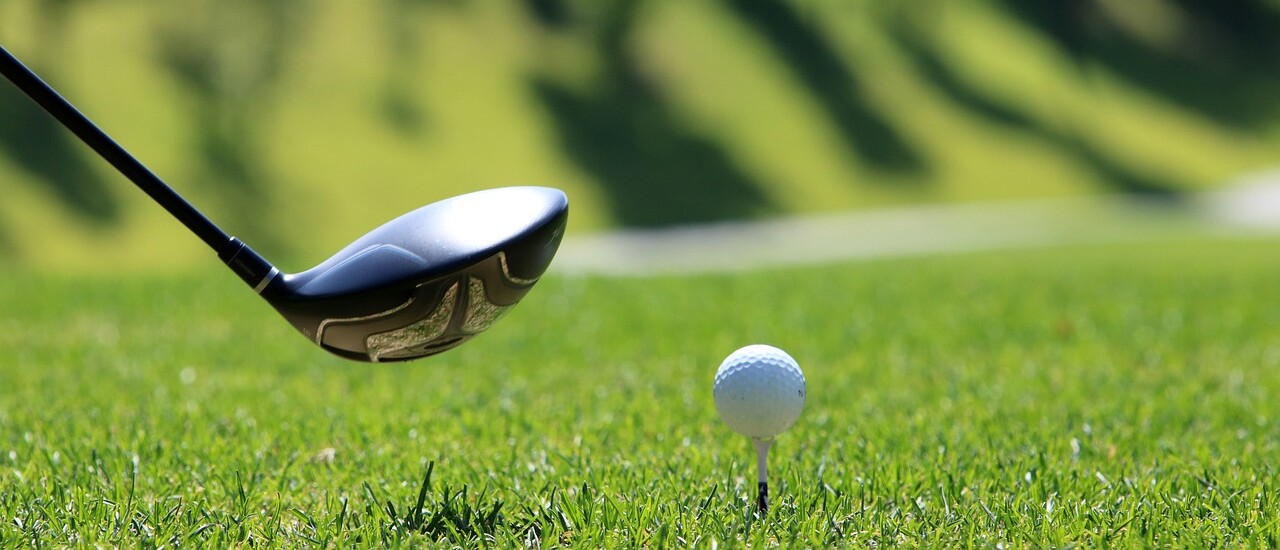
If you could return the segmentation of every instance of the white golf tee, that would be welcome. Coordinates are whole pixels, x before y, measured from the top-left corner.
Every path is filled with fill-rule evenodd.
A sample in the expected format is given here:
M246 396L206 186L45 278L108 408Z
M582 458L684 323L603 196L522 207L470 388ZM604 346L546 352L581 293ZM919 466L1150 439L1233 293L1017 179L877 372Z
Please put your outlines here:
M769 451L774 441L774 438L762 439L753 438L753 441L757 456L758 486L757 506L760 513L763 514L767 512L768 508L767 460Z

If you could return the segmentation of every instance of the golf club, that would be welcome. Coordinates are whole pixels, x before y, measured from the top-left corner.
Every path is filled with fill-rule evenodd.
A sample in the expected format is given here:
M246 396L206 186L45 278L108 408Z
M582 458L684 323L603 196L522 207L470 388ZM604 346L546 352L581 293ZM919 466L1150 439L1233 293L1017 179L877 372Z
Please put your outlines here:
M562 191L543 187L513 187L484 190L454 197L413 210L371 231L315 267L297 274L286 274L205 217L4 48L0 46L0 73L173 215L215 251L219 258L307 338L343 358L372 362L409 360L450 350L491 326L526 294L546 270L559 246L567 220L568 200Z

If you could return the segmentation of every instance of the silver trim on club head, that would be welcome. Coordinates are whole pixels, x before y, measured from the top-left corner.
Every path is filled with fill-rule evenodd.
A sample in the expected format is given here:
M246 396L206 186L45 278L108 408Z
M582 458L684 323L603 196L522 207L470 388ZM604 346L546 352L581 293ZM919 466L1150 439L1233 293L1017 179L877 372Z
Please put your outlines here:
M321 318L313 331L302 329L315 343L327 348L374 362L409 359L434 354L457 345L486 330L502 318L539 279L514 275L506 251L499 251L452 275L421 282L413 286L411 295L403 302L381 311L361 316ZM402 321L410 323L397 328L385 328L399 323L401 316L410 317ZM364 332L382 329L375 333Z
M265 277L253 288L256 294L261 294L271 281L281 273L276 267L272 267Z
M393 308L380 312L360 317L344 318L327 318L320 322L317 328L315 336L315 342L322 345L325 331L329 324L335 323L361 321L366 321L382 317L388 316L405 309L411 305L416 299L416 295L411 297L403 303Z
M503 306L494 303L488 298L483 280L476 277L469 277L467 287L468 300L464 319L460 329L469 334L477 334L486 330L513 308L515 304Z
M528 279L522 278L512 275L508 263L505 251L500 251L497 255L502 275L509 281L515 284L525 286L530 286L534 284L539 280L538 278Z
M416 322L398 329L379 333L368 336L365 343L368 355L373 362L378 362L381 357L417 347L426 342L430 342L442 336L448 328L457 305L459 284L455 281L445 293L438 307L427 316Z

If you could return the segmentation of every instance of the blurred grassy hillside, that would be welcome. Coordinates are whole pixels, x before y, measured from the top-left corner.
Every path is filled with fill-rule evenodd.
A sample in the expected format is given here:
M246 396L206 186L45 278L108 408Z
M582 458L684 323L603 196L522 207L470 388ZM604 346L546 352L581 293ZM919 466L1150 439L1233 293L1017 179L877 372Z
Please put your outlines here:
M1270 0L914 1L814 0L610 1L318 0L177 0L161 3L90 0L2 0L0 4L0 42L54 85L113 136L220 224L290 270L305 268L391 217L446 196L498 185L532 184L562 187L572 197L571 232L896 205L1113 192L1174 197L1280 162L1280 3ZM7 84L0 87L0 263L42 269L182 270L213 264L203 245Z

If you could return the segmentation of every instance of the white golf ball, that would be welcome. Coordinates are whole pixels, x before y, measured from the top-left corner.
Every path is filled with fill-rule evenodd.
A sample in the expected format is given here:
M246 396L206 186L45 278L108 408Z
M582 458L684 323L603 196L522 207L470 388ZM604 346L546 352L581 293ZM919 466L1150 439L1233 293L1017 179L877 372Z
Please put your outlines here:
M755 439L769 439L788 429L798 417L803 407L806 393L805 379L796 361L783 350L767 345L751 345L736 350L722 362L715 376L713 392L716 409L725 423L736 432Z

